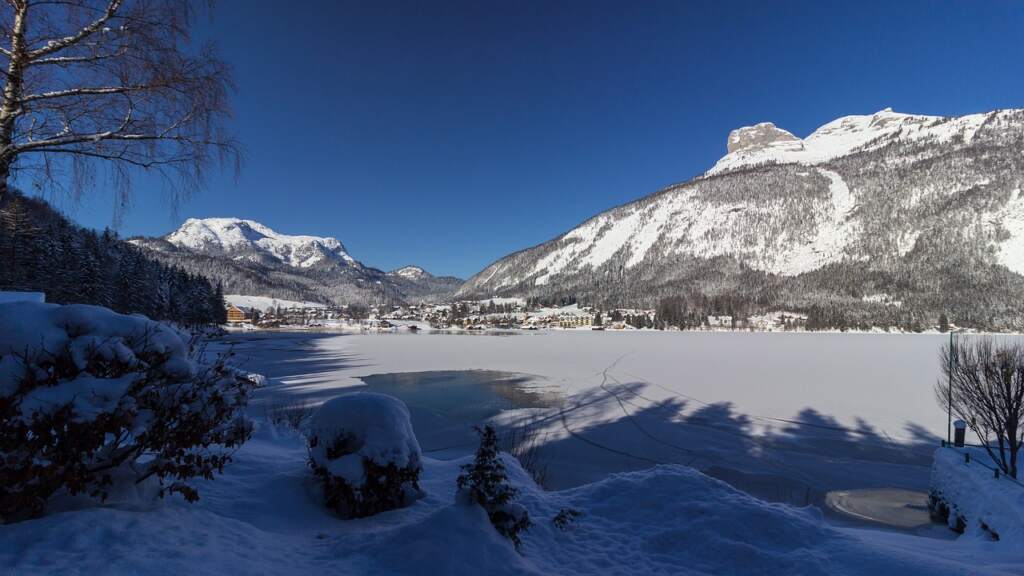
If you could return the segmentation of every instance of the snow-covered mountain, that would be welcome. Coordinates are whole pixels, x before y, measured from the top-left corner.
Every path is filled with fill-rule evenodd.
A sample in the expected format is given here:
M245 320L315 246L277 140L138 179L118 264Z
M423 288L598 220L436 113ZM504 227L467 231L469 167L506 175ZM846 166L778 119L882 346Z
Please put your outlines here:
M575 296L598 304L653 305L664 297L686 295L706 310L725 307L708 301L729 299L729 306L758 309L782 306L791 308L830 307L857 317L908 316L929 321L942 310L957 310L961 319L990 313L995 308L1013 307L1024 266L1024 110L1006 110L954 118L900 114L887 109L871 115L845 117L829 122L802 140L768 122L732 131L727 142L727 154L704 175L600 214L555 239L498 260L468 280L458 291L458 296L520 296L547 299ZM971 304L968 292L992 284L999 293L983 293ZM899 302L901 310L885 309L883 302Z
M417 266L405 266L388 273L391 275L396 276L411 280L417 280L426 277L430 277L431 275L421 268Z
M339 305L355 303L368 304L414 302L440 299L454 291L463 281L450 277L435 277L419 267L408 266L390 273L365 265L351 256L340 241L335 238L280 233L256 221L234 218L187 219L177 230L161 238L132 238L132 243L149 249L161 259L223 283L225 292L250 296L329 303Z
M449 276L438 277L431 274L422 268L417 266L410 265L399 268L388 273L388 278L410 299L418 301L439 301L450 295L463 284L463 280L455 277Z
M822 126L806 138L802 140L768 122L735 130L729 135L728 152L707 174L716 174L766 163L798 163L814 165L854 153L880 148L896 141L906 142L921 141L937 144L949 143L954 137L968 145L983 124L1013 115L1013 111L971 115L955 118L897 113L888 108L871 115L856 115L839 118Z
M235 218L208 218L200 219L190 218L175 231L164 238L177 247L207 254L253 255L258 257L271 258L293 267L306 268L322 263L338 263L362 268L361 264L350 256L340 241L331 237L324 237L281 234L255 221Z

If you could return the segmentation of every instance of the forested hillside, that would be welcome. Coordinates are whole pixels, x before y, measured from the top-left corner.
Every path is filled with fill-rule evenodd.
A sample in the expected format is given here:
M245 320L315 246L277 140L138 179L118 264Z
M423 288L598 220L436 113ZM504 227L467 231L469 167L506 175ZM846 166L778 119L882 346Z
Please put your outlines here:
M101 305L122 313L140 313L152 319L173 321L188 325L224 322L223 292L206 278L160 262L148 256L146 252L120 239L113 232L96 233L73 224L41 200L10 192L0 203L0 290L44 291L49 302Z

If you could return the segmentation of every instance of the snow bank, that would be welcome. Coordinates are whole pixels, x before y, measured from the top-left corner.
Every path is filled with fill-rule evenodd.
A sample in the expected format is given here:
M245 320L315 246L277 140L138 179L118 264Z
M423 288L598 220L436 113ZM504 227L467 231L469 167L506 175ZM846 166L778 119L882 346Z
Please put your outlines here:
M41 292L0 291L0 304L15 302L45 302L45 293Z
M982 449L963 449L939 448L935 453L931 476L932 497L949 507L949 527L956 528L959 520L966 524L965 534L989 538L997 534L1000 541L1008 541L1019 545L1024 542L1024 486L1004 476L995 478L988 455ZM970 463L966 459L966 454L970 454Z
M12 573L27 576L58 573L167 574L280 574L395 575L640 574L810 574L890 576L1006 573L986 565L994 562L1013 567L1010 549L974 558L944 541L879 532L838 531L824 524L815 510L766 504L683 466L665 466L613 476L601 482L561 492L540 491L512 459L505 459L509 476L536 525L524 535L522 556L492 528L483 510L455 503L455 479L469 458L452 461L425 459L422 482L429 495L410 507L358 521L342 521L324 509L307 488L306 449L301 438L264 427L239 451L224 477L203 487L204 498L191 507L173 500L155 509L93 508L0 527L0 565ZM583 513L566 531L556 528L551 521L560 510L572 507Z

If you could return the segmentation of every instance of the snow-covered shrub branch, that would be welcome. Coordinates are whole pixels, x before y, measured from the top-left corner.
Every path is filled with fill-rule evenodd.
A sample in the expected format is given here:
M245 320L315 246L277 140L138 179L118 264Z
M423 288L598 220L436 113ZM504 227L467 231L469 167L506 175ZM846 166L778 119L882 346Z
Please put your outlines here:
M42 514L48 499L61 490L105 500L115 478L140 483L153 476L159 480L161 496L178 492L191 502L200 497L192 478L212 479L230 460L232 452L249 438L252 428L242 414L255 381L224 363L223 357L209 363L195 359L186 336L171 327L139 316L124 316L96 306L20 303L0 305L0 324L6 328L0 336L0 520L10 521Z

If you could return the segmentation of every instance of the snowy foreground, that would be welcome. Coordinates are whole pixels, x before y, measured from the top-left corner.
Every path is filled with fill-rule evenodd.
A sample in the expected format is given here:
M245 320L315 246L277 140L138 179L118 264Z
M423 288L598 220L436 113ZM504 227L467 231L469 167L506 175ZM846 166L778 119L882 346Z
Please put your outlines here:
M409 508L361 520L341 521L324 509L308 473L304 443L299 437L264 427L239 454L226 475L203 488L203 500L192 506L176 500L147 506L135 504L63 513L16 525L0 527L0 561L15 574L531 574L889 574L1001 573L997 567L977 568L986 547L947 547L948 542L901 535L829 528L816 509L763 503L687 467L669 466L613 476L597 483L559 492L542 492L510 461L511 474L536 525L525 536L522 556L491 528L482 510L453 504L459 461L426 460L421 485L428 495ZM585 515L566 531L555 529L550 519L565 506L582 510Z
M483 511L455 503L455 479L474 446L466 443L465 406L436 404L408 390L407 401L424 455L421 485L426 495L409 507L360 520L342 520L325 509L308 467L305 441L297 433L261 421L255 434L216 481L201 483L199 503L123 496L102 507L57 510L43 518L0 527L0 572L16 574L82 573L149 574L844 574L1021 574L1024 552L1015 542L991 542L971 533L957 539L942 526L901 529L849 519L826 506L831 494L893 488L921 494L927 491L931 455L946 423L931 394L941 337L921 336L558 332L510 336L281 334L263 333L229 336L242 368L268 375L269 385L257 393L249 412L258 419L271 407L301 401L318 403L365 382L359 378L377 374L470 370L498 371L520 394L543 393L551 402L494 413L493 421L508 427L528 427L539 435L549 471L546 491L510 460L509 471L536 526L524 535L522 556L492 530ZM576 508L584 514L565 531L555 528L550 520L563 508Z

